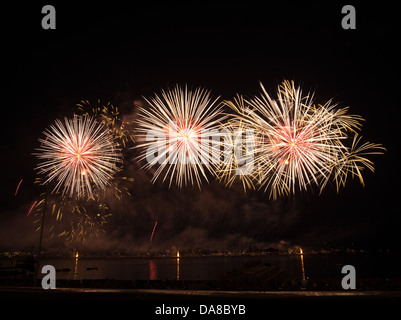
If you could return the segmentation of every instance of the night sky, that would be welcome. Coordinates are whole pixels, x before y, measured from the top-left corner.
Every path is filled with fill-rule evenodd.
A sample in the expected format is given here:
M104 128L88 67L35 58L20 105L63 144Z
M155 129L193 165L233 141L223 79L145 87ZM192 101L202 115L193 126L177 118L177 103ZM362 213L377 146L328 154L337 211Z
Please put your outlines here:
M151 174L140 171L130 152L126 158L126 173L136 179L129 187L133 197L110 202L112 218L107 226L105 235L87 244L88 248L98 249L137 250L146 247L156 219L159 223L152 244L155 248L239 248L243 242L262 247L286 245L298 245L320 248L324 246L395 248L399 245L400 212L398 208L400 172L398 165L400 60L398 9L381 2L379 10L376 3L356 3L357 30L342 30L341 25L343 3L252 4L248 3L205 4L201 3L146 5L112 3L98 3L94 6L83 6L81 2L53 3L56 9L56 30L42 30L41 25L43 3L24 5L14 4L2 8L2 106L0 237L0 248L28 248L36 245L38 236L26 211L41 192L34 184L36 159L32 154L44 129L56 119L72 115L76 104L81 100L110 102L119 107L124 117L133 118L139 100L177 83L205 87L223 99L230 99L237 93L250 95L259 93L260 80L271 94L283 79L293 80L306 91L315 90L315 102L324 103L331 98L342 106L350 106L350 113L360 115L366 120L362 129L363 140L383 144L387 151L384 155L370 157L375 163L376 173L365 172L365 188L355 179L337 193L334 185L327 187L321 196L317 191L273 201L260 191L243 194L240 184L228 189L212 180L199 191L195 188L169 189L160 183L150 185ZM45 238L44 247L65 246L60 241ZM17 195L13 196L20 179L24 180Z

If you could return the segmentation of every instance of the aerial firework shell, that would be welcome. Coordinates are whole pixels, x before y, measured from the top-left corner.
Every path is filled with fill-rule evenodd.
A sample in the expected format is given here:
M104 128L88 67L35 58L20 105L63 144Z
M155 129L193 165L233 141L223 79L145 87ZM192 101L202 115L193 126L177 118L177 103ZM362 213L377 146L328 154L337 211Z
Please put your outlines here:
M214 175L214 170L220 154L219 125L224 118L221 114L221 108L217 103L218 98L212 101L210 92L201 88L191 90L177 85L174 89L164 91L147 100L148 107L142 107L139 112L139 118L137 122L138 143L141 153L137 160L142 161L146 160L145 169L154 169L153 182L160 178L163 182L169 179L169 186L174 185L181 187L185 185L196 185L200 188L203 180L208 180L207 173ZM153 138L149 140L150 134Z
M133 182L132 178L125 177L119 174L123 169L122 163L121 146L125 147L128 142L134 140L130 124L121 120L119 110L109 103L105 105L99 103L93 108L88 101L82 101L78 106L78 112L82 115L75 115L72 120L65 119L65 124L58 120L45 134L45 140L41 139L40 152L35 154L48 161L53 160L46 173L38 176L35 183L42 185L50 184L52 178L60 184L51 190L46 189L39 200L35 201L28 214L36 207L34 224L38 225L37 230L41 229L43 215L47 214L45 228L52 237L56 235L65 239L66 243L77 241L84 241L84 239L100 235L104 232L104 226L111 214L109 208L108 201L114 199L121 199L124 194L129 195L127 182ZM59 177L50 177L56 173L57 167L68 164L67 169L78 176L66 176L62 184ZM95 176L101 181L92 181L89 171L99 174ZM46 168L43 161L40 173L44 173ZM70 163L62 163L69 159ZM72 170L75 166L76 170Z
M303 94L300 88L296 88L293 82L285 81L278 87L277 98L273 98L269 95L261 84L262 93L249 99L238 98L224 103L234 111L229 121L233 126L252 129L254 133L253 144L254 172L246 178L244 186L262 188L274 198L284 195L293 194L297 190L306 190L313 185L317 185L321 191L330 180L334 180L338 189L346 180L349 175L358 177L363 183L361 172L365 167L373 171L373 163L364 157L365 155L382 153L383 147L378 144L366 143L359 147L358 144L360 140L357 136L363 119L359 116L348 114L348 108L339 108L330 101L322 105L314 103L313 94ZM224 166L219 172L221 177L227 181L228 177L232 176L231 168ZM345 144L354 137L353 143L350 147Z
M44 133L47 139L38 139L42 143L35 154L40 161L37 167L40 173L45 176L43 184L56 182L52 192L57 192L61 190L63 195L80 198L82 197L93 198L93 189L95 188L103 190L106 189L114 173L118 171L118 166L122 161L122 156L118 147L115 143L113 138L104 127L89 116L80 116L74 115L73 119L65 118L64 123L58 119Z

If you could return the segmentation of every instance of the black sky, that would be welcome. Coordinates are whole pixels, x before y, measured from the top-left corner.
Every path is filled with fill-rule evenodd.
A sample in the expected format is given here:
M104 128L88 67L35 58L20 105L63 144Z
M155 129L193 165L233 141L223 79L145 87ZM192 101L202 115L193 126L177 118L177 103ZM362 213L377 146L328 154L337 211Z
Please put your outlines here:
M388 149L384 156L372 158L376 165L376 173L366 173L366 188L353 181L337 195L334 188L327 188L323 194L302 195L273 203L260 193L243 194L237 189L227 190L213 183L200 192L189 190L167 190L163 187L148 185L147 177L137 173L137 184L132 188L134 198L114 207L113 229L107 236L108 243L132 243L139 246L146 241L156 219L160 220L158 240L171 246L185 243L192 247L215 246L246 239L263 243L286 241L320 246L324 243L348 246L352 243L363 246L397 247L400 221L398 203L400 172L398 165L400 64L399 25L396 8L386 3L354 2L357 15L357 30L341 29L341 7L348 3L334 2L260 3L215 3L189 2L184 5L165 3L159 5L104 3L89 6L78 2L53 3L56 9L57 30L41 29L41 7L48 3L39 2L28 4L12 4L2 8L2 89L3 116L1 145L2 157L0 224L0 248L13 245L15 236L6 235L10 223L12 233L29 231L32 223L25 218L26 210L39 193L33 186L35 158L31 155L43 130L57 118L71 115L75 106L81 99L110 101L128 115L134 112L133 101L176 83L201 85L228 100L237 93L256 94L260 80L271 93L283 79L292 79L306 90L316 90L315 100L323 103L331 98L343 105L349 105L351 113L362 115L366 120L362 132L366 141L381 143ZM24 179L18 197L13 196L20 179ZM209 210L200 204L210 202Z

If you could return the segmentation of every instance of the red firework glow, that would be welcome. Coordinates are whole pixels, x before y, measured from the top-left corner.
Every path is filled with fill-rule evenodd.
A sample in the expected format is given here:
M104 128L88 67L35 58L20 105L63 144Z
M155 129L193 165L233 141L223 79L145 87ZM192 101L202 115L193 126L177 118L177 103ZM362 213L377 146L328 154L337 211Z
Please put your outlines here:
M151 244L153 237L157 224L157 221L156 221L153 228L150 239L149 243L150 242Z
M19 182L15 192L15 195L16 197L19 190L21 184L23 180L22 178L20 181L21 182Z

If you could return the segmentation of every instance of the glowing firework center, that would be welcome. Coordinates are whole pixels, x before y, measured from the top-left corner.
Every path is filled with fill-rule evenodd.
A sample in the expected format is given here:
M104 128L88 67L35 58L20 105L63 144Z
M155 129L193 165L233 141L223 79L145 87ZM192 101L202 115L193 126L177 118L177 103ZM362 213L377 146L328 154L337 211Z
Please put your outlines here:
M201 151L201 146L200 146L202 134L201 132L202 130L201 128L189 123L187 124L178 124L173 121L168 126L168 131L167 135L168 139L167 143L168 147L168 152L172 155L168 157L171 164L176 163L177 158L179 163L185 164L189 163L196 164L195 157L198 157Z

